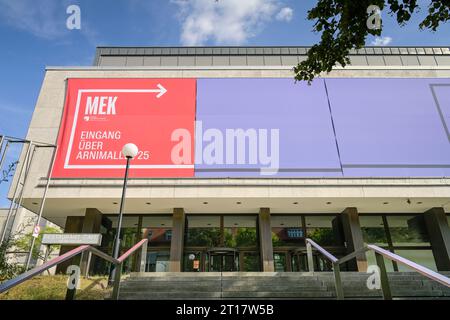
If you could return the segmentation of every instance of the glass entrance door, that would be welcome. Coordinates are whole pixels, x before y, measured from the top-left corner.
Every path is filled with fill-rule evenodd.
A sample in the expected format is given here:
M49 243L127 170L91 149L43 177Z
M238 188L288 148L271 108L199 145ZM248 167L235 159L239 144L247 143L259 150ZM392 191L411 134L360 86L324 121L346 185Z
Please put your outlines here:
M183 271L188 272L204 272L213 271L217 272L260 271L261 262L260 260L258 232L256 215L205 215L188 215L186 218L186 225L184 247Z
M232 272L237 271L239 270L238 261L237 257L235 255L231 254L216 254L212 253L209 260L210 264L210 271L215 272Z
M239 254L236 249L228 248L212 248L208 250L209 271L216 272L230 272L239 271Z

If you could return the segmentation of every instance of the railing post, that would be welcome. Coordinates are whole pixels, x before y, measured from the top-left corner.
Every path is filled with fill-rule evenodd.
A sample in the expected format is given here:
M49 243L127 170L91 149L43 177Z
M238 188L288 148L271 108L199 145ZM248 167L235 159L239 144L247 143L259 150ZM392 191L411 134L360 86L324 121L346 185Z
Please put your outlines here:
M115 265L114 279L112 296L112 300L118 300L119 296L120 284L121 275L122 267L122 263L119 263Z
M92 257L92 252L89 251L86 265L85 276L87 278L89 278L89 274L90 268ZM80 258L83 259L83 256ZM81 261L83 261L82 259Z
M146 267L147 253L147 242L146 242L142 245L141 249L140 266L139 272L145 272Z
M67 270L68 275L69 273L69 278L67 282L67 288L66 293L65 300L75 300L77 289L79 285L79 281L81 281L80 276L80 271L79 266L69 266Z
M337 300L343 300L344 298L344 294L342 284L340 271L340 267L338 263L333 263L333 271L334 275L335 283L336 296Z
M392 300L392 296L389 284L389 280L388 278L384 260L384 257L380 254L376 252L375 253L376 261L380 271L380 278L381 286L383 297L386 300Z
M308 242L306 242L307 252L308 268L309 272L313 273L314 271L313 256L312 251L312 247L310 243Z
M66 292L65 300L75 300L76 290L76 288L72 289L67 289Z

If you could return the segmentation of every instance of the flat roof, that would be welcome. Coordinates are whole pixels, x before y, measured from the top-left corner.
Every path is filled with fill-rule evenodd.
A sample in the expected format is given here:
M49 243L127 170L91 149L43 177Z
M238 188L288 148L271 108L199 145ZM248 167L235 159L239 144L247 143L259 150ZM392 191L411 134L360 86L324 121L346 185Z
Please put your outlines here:
M230 66L293 66L306 59L309 47L303 46L245 46L241 47L233 46L189 47L137 47L103 46L97 47L94 66L120 67L129 67L150 66L161 67ZM364 66L450 66L450 47L391 47L370 46L355 50L350 50L351 65Z

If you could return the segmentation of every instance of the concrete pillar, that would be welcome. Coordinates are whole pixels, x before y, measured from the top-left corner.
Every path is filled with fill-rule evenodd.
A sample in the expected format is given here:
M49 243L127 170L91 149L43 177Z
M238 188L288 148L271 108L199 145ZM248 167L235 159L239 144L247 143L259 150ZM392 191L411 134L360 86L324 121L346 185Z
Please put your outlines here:
M446 215L442 207L436 207L429 210L424 213L424 219L425 223L428 233L433 254L438 271L450 271L450 229L448 224Z
M102 219L102 212L95 208L87 208L85 212L85 216L84 216L82 229L81 233L99 233L101 225ZM87 254L82 254L82 258L80 264L80 270L82 275L87 274L88 268L88 262L95 263L96 256L92 256L91 261L88 260L90 254L86 253Z
M357 208L353 207L348 207L342 212L340 216L346 244L347 244L347 253L351 253L355 251L364 247L364 243L361 229L359 219ZM353 259L353 268L358 271L363 272L367 272L367 263L366 254L362 253L356 257L356 263ZM352 269L351 262L348 265L350 269Z
M265 272L274 272L273 249L271 229L270 216L270 208L260 208L259 217L259 226L260 246L260 250L262 265L262 270Z
M66 233L80 233L82 230L84 217L80 216L67 216L64 231ZM57 265L56 268L56 273L66 273L67 267L73 264L79 264L79 256L75 259L70 259ZM75 248L74 246L61 246L60 250L59 255L61 255Z
M102 212L95 208L87 208L85 212L85 214L83 222L82 233L99 233L100 231L101 224L102 220Z
M185 219L185 213L183 208L174 208L173 212L173 216L172 235L170 252L169 271L172 272L181 272L182 261L183 257L184 241Z
M66 233L99 233L101 224L102 217L102 213L98 209L94 208L87 208L85 212L85 216L71 216L67 217L65 226L64 231ZM56 271L58 273L65 273L68 266L74 264L80 264L81 274L84 275L87 267L87 262L88 254L83 255L83 259L80 260L80 256L69 260L58 265ZM61 246L60 255L61 255L77 247L78 246Z

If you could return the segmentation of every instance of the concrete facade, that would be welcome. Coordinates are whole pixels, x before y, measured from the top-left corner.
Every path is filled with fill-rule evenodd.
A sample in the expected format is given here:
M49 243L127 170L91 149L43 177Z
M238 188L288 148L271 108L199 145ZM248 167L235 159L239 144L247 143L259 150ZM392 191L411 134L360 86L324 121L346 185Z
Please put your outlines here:
M233 178L221 179L203 179L170 179L130 180L129 185L127 210L134 212L157 212L170 213L174 207L184 204L186 210L200 212L206 209L201 205L204 199L216 199L219 211L224 201L238 198L247 200L242 207L228 207L225 211L258 212L260 207L271 207L273 212L304 212L341 211L348 206L358 207L361 212L380 212L379 204L385 199L392 200L388 212L422 212L431 207L447 206L450 193L448 178L358 179L237 179ZM173 70L147 68L142 70L129 70L129 68L116 68L95 67L91 68L47 68L46 74L27 135L27 139L49 143L56 143L65 97L66 78L95 78L186 77L272 77L289 78L293 75L291 71L281 67L277 69L247 70L243 68L208 70L189 70L177 68ZM83 215L85 207L95 207L104 212L113 212L119 208L111 203L120 198L121 180L84 180L52 180L48 196L45 215L57 221L59 209L62 204L71 215ZM323 77L401 77L450 78L450 66L445 69L437 69L431 67L425 69L414 67L385 68L374 70L348 68L334 71ZM40 149L35 154L36 159L31 167L28 187L24 193L24 205L31 210L36 210L37 205L33 205L42 195L51 157L51 150ZM280 200L288 202L300 198L303 204L300 208L281 205ZM406 205L406 198L419 199L423 203L419 206ZM151 208L139 205L139 199L153 199ZM324 201L316 202L317 198L333 202L332 206L326 206ZM74 203L71 199L78 199ZM60 220L58 224L65 224Z
M175 207L187 214L226 213L244 214L265 212L289 214L298 213L342 213L348 208L356 208L359 213L422 213L437 206L450 213L450 177L437 178L232 178L130 179L127 193L126 214L172 214ZM67 78L188 78L293 78L292 63L302 60L299 47L293 55L283 54L287 48L281 48L279 52L271 47L268 55L258 54L260 48L255 48L254 54L233 54L235 48L228 48L230 54L215 54L213 49L198 54L186 47L186 54L164 49L145 54L147 48L134 48L133 54L120 48L99 48L96 59L97 65L92 67L47 67L26 139L52 144L56 143L65 100ZM353 64L344 68L338 67L322 77L345 78L450 78L450 51L446 48L366 48L366 52L352 55ZM65 226L67 217L84 216L87 208L95 208L104 214L114 214L118 212L122 185L121 179L59 179L51 181L44 212L45 218L61 226ZM36 213L44 190L51 157L51 149L39 149L35 155L36 159L30 169L29 180L24 191L24 207ZM173 249L177 256L171 260L171 271L179 271L181 253ZM264 271L273 271L272 261L266 256ZM361 235L353 235L358 247L361 243ZM358 264L365 268L364 258L358 259ZM264 62L258 64L258 57ZM269 249L263 255L271 254ZM182 239L177 239L178 243L182 244Z

